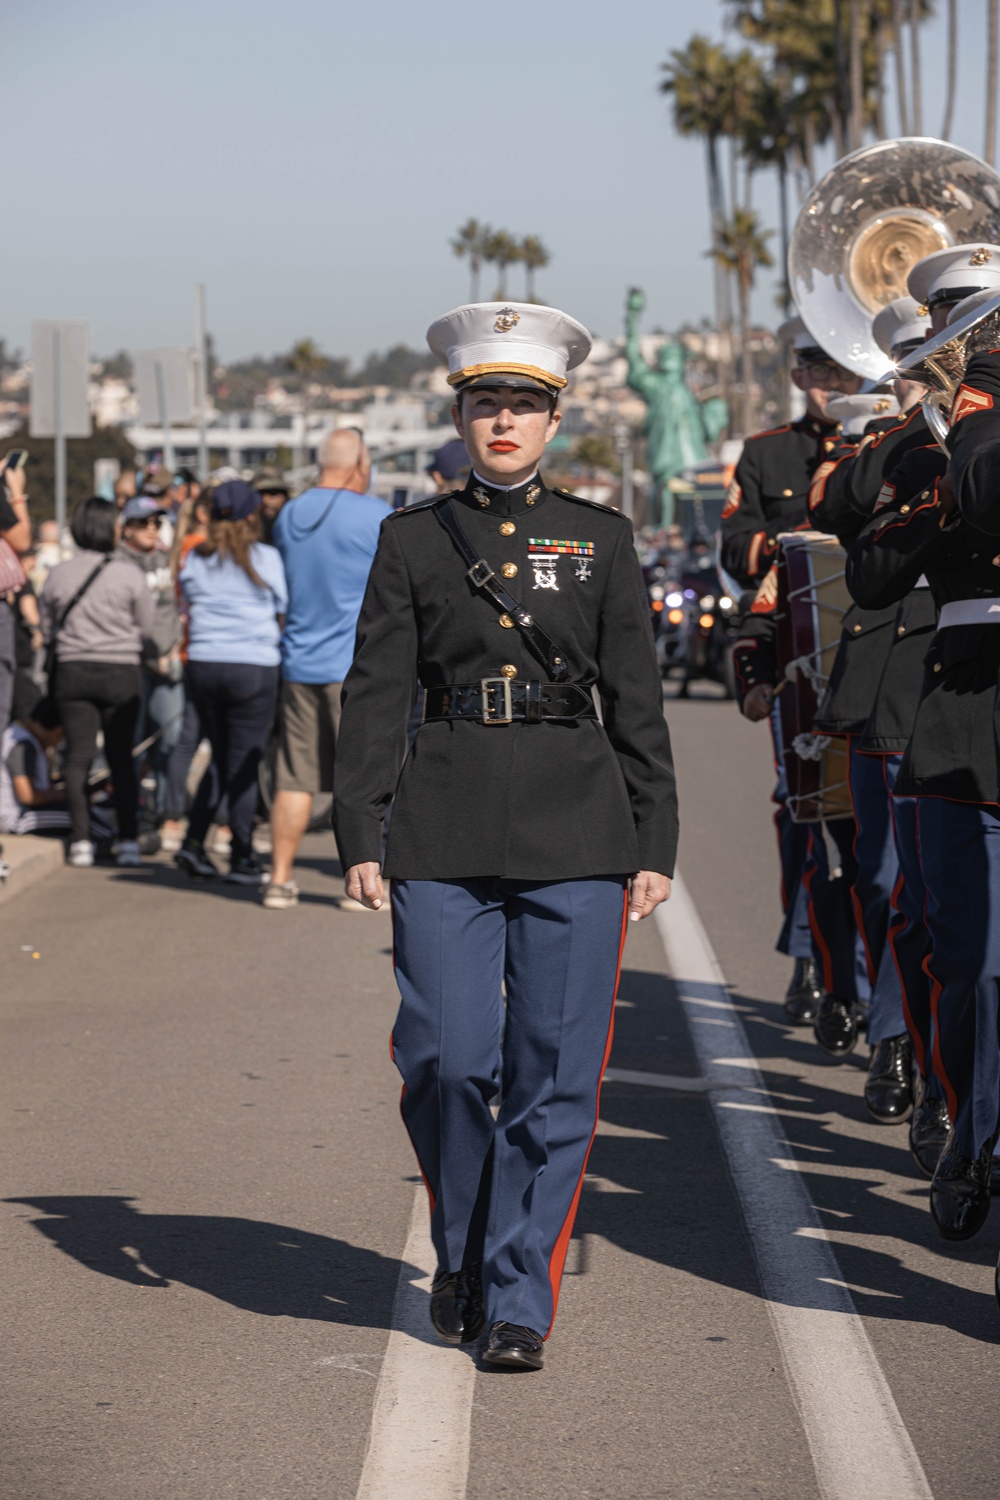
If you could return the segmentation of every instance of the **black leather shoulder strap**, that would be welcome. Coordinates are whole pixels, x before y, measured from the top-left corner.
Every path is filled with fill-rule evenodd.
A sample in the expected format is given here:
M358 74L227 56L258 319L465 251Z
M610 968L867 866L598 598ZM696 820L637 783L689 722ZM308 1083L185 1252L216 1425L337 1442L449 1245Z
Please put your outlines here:
M451 539L467 567L467 575L471 582L493 605L499 613L509 615L528 647L545 668L551 681L562 683L570 681L569 667L563 652L536 623L533 617L503 585L486 560L478 556L462 526L450 496L436 506L434 514Z

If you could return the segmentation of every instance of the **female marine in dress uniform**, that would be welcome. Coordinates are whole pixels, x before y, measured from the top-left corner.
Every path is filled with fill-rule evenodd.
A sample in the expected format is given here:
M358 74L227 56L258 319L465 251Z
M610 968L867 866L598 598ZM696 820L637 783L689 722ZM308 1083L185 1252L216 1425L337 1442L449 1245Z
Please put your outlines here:
M474 466L465 490L395 514L385 521L359 624L355 662L345 683L333 815L349 895L380 906L383 874L392 878L395 968L402 1001L393 1032L393 1056L404 1080L402 1110L430 1195L432 1237L440 1264L431 1297L431 1318L443 1339L465 1343L489 1324L488 1362L524 1368L540 1368L597 1117L600 1080L607 1060L626 917L639 920L668 897L678 835L674 775L648 610L629 522L618 512L547 487L537 465L559 426L558 394L591 347L586 329L556 309L490 302L460 308L434 323L427 337L457 393L453 416ZM404 765L406 723L418 688L424 691L425 718ZM395 797L384 863L380 870L383 813ZM503 1101L495 1121L489 1103L499 1091Z

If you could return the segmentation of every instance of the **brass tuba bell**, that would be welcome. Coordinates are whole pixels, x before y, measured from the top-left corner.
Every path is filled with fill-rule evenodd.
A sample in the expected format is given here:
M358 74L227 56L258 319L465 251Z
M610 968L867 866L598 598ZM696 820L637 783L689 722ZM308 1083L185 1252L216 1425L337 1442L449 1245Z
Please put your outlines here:
M1000 175L977 156L951 144L928 138L899 138L869 145L839 160L809 193L796 221L789 246L789 287L800 315L818 344L848 369L866 378L879 378L886 362L872 335L871 323L882 306L906 293L907 275L917 261L938 250L973 240L1000 241Z

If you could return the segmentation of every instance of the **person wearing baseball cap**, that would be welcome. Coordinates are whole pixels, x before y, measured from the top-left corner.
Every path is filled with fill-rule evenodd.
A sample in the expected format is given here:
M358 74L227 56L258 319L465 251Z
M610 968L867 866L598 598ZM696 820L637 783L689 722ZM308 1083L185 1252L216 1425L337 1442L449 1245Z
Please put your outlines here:
M346 681L335 777L334 822L349 895L378 910L384 900L383 875L391 876L396 975L402 999L393 1034L394 1059L404 1079L403 1116L430 1192L432 1237L438 1259L429 1312L444 1342L470 1342L489 1324L486 1362L521 1370L541 1368L597 1114L600 1079L608 1052L625 919L646 917L669 895L677 832L675 782L647 602L628 519L548 484L539 467L561 420L557 399L592 344L584 325L555 308L495 301L459 307L433 323L427 337L457 396L451 414L473 467L464 487L393 514L383 522L358 626L356 658ZM407 721L418 689L423 692L424 718L404 765ZM381 825L393 794L394 808L383 861ZM489 1104L503 1073L503 1104L495 1121ZM602 695L603 724L595 712L594 688Z
M241 479L216 484L212 491L208 537L189 552L178 577L187 610L189 631L187 681L202 728L212 744L212 764L201 781L190 816L188 833L174 861L193 878L212 878L218 873L204 851L204 840L224 793L228 798L232 843L228 881L259 886L267 875L252 847L259 767L275 716L280 662L280 630L287 606L287 588L280 554L262 541L260 495Z
M169 554L161 541L167 501L144 494L129 499L121 511L121 538L117 552L141 570L155 608L150 654L144 658L142 673L142 700L136 730L136 742L151 739L146 760L156 784L154 813L158 827L168 816L168 766L183 724L185 697L180 656L181 625Z

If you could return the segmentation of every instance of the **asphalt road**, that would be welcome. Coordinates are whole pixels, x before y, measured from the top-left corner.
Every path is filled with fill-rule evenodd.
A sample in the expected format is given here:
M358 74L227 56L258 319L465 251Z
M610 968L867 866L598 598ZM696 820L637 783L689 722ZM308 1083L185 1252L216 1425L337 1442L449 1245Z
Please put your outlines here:
M388 917L339 912L331 838L317 834L307 841L297 911L268 914L241 888L191 886L163 859L134 872L66 870L0 910L0 1022L4 1141L0 1492L6 1500L353 1499L361 1482L385 1368L401 1267L417 1174L397 1115L398 1083L386 1046L395 1006ZM698 1061L694 1028L727 1023L695 1008L670 976L658 926L649 920L628 935L612 1069L673 1078L672 1087L608 1081L556 1325L542 1375L474 1375L468 1449L453 1496L752 1497L805 1500L822 1495L812 1460L816 1443L791 1376ZM992 1440L1000 1318L991 1295L1000 1214L966 1247L938 1241L901 1131L868 1123L861 1100L862 1058L834 1067L780 1018L789 962L772 952L778 912L766 727L745 725L730 704L708 698L667 705L680 770L683 873L793 1149L786 1165L807 1187L899 1416L936 1500L996 1494ZM828 1437L850 1444L850 1423L831 1401ZM433 1409L433 1380L416 1394Z

